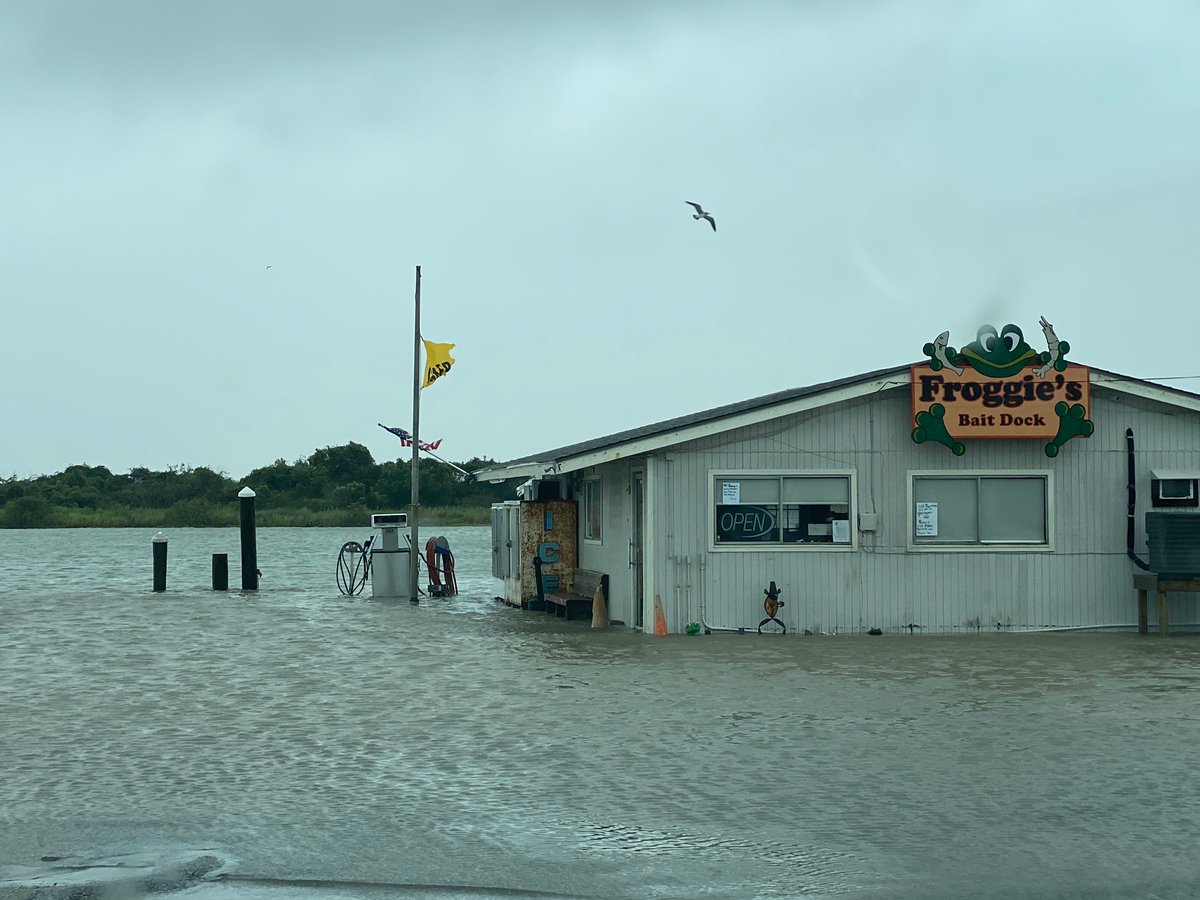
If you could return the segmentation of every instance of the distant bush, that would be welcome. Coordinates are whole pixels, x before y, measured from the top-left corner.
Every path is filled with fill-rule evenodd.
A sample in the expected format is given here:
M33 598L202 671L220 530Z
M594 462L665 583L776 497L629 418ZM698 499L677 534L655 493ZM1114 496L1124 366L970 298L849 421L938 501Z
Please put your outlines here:
M83 507L53 507L43 500L23 498L0 507L0 528L148 528L239 527L240 511L236 504L215 504L202 500L182 501L165 509L151 509L120 507L97 510ZM256 511L256 527L369 527L371 511L360 506L344 509L276 508ZM448 507L422 507L421 523L431 526L487 525L491 519L488 507L452 506ZM399 509L387 508L388 512L407 510L406 506Z
M0 523L7 528L33 528L54 527L51 517L53 510L48 500L29 496L25 496L9 501L0 512Z
M411 498L410 460L398 459L376 464L366 446L353 443L316 450L309 458L289 464L281 458L237 481L205 467L173 466L162 472L136 467L127 474L115 474L103 466L75 465L56 475L0 479L0 528L84 527L230 527L239 524L237 490L243 484L256 490L256 521L260 526L368 526L370 511L405 511ZM490 504L514 496L516 481L484 485L437 460L422 459L420 473L423 520L433 525L487 524ZM460 465L469 472L491 465L491 460L475 458Z

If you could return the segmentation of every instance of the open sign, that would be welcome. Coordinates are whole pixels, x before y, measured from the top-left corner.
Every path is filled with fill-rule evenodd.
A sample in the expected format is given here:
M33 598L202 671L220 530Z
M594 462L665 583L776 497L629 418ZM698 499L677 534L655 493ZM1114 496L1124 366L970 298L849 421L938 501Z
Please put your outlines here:
M716 526L716 542L779 542L777 509L773 506L739 505L717 505Z

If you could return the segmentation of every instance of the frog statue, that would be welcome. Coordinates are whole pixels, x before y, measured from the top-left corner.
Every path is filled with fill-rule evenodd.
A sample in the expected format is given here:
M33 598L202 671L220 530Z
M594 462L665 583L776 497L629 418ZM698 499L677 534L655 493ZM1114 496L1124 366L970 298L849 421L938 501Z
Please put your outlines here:
M1043 316L1039 320L1048 349L1039 353L1027 343L1020 327L1014 324L1007 324L1000 330L989 324L979 328L975 340L958 350L949 345L949 331L944 331L922 349L930 361L928 366L935 372L946 370L960 376L969 367L989 378L1012 378L1027 368L1033 368L1033 377L1045 380L1051 371L1062 374L1068 366L1065 356L1071 348L1069 343L1058 339L1052 326ZM944 423L945 405L935 402L928 409L916 413L912 439L919 444L931 439L946 446L956 455L964 455L966 448L964 444L950 435ZM1059 419L1058 433L1045 449L1047 456L1054 457L1065 442L1075 436L1090 436L1094 430L1094 424L1086 418L1086 411L1082 405L1059 402L1054 409Z

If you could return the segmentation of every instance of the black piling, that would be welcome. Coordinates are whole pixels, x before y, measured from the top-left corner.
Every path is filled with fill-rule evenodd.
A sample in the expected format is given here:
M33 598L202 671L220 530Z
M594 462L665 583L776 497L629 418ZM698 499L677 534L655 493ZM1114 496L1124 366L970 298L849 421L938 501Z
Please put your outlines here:
M255 494L249 487L245 487L239 492L240 508L241 572L243 590L258 590L258 572L256 546L255 505Z
M166 592L168 540L163 533L159 532L152 538L153 560L153 592Z
M216 591L223 591L228 590L228 553L212 554L212 589Z

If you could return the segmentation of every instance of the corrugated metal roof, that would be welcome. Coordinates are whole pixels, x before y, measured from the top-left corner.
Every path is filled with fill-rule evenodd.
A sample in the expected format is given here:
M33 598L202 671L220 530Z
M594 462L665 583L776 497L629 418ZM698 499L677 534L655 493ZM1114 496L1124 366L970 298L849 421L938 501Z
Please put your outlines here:
M742 413L766 409L806 397L891 375L907 376L912 364L908 364L808 386L786 390L705 410L518 458L495 464L491 469L513 467L526 463L561 460L639 440L718 420Z
M894 376L898 378L897 385L907 384L911 367L929 362L925 359L913 363L881 369L844 378L778 392L705 410L494 464L476 474L492 473L502 476L502 470L516 468L526 464L541 463L549 464L687 429L743 414L766 410L802 399ZM1164 403L1172 403L1172 395L1181 400L1192 401L1181 405L1200 409L1200 394L1162 385L1154 382L1122 375L1093 367L1088 367L1093 375L1093 386L1121 391L1123 385L1138 385L1156 395Z

